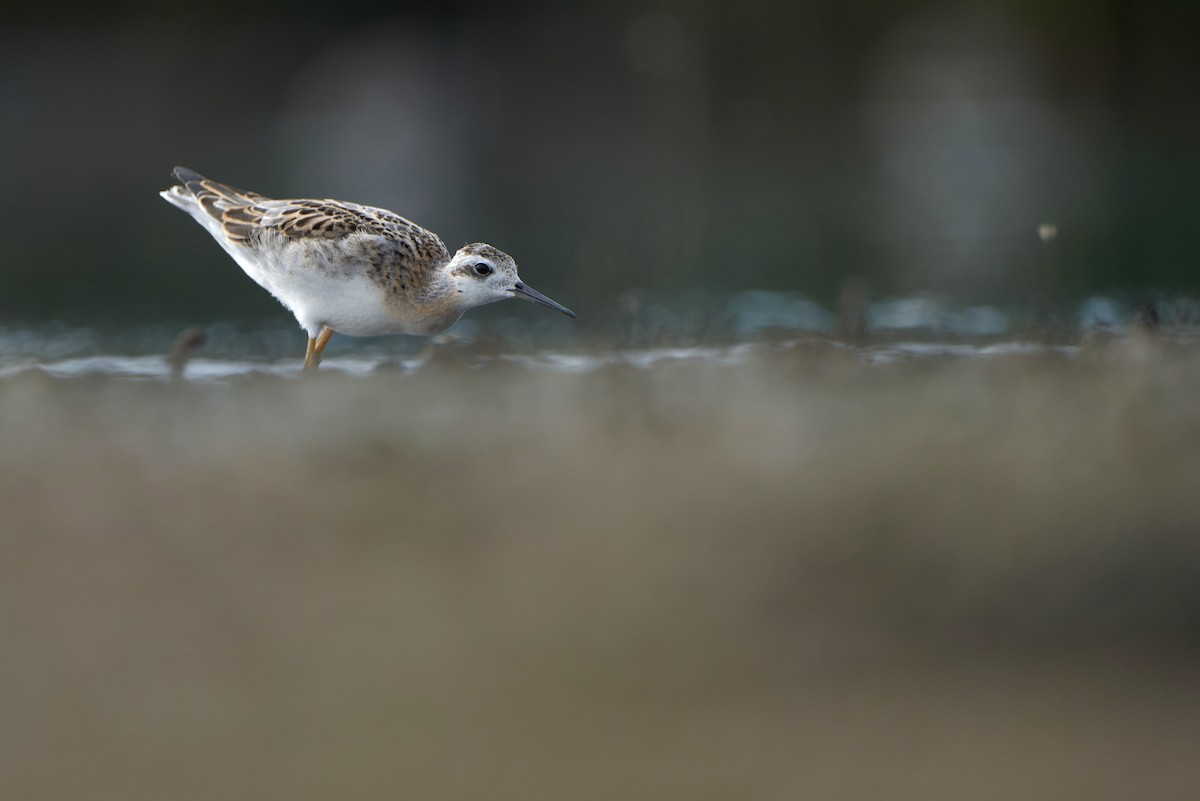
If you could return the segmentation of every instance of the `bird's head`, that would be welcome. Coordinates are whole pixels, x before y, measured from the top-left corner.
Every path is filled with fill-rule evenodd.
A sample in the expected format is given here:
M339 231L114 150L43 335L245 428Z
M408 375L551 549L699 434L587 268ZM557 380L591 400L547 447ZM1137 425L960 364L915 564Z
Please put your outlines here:
M464 246L455 253L448 267L448 272L455 288L467 305L472 307L510 298L517 298L540 303L573 318L577 317L573 312L523 283L518 275L516 263L509 255L487 244L477 243Z

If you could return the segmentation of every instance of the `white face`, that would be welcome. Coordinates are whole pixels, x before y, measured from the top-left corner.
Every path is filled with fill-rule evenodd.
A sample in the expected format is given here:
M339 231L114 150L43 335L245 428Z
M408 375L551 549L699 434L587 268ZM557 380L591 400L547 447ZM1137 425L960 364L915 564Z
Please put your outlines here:
M498 257L468 251L464 249L456 253L449 266L449 273L456 289L463 297L465 304L472 307L486 304L514 297L513 292L519 281L515 264L509 257L506 262Z
M464 306L473 307L511 298L518 298L543 304L570 317L575 317L574 313L524 284L518 275L515 261L508 255L488 245L476 244L465 246L456 253L447 268L455 289L461 297Z

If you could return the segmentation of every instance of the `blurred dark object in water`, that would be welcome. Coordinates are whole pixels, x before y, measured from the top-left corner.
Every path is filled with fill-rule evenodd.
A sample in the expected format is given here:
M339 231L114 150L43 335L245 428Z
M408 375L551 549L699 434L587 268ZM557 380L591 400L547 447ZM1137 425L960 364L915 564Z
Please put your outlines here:
M639 330L638 319L643 309L643 300L642 293L635 289L627 291L617 296L613 308L613 334L616 344L624 346L637 342Z
M1071 325L1062 313L1063 304L1058 290L1060 270L1058 263L1059 248L1055 243L1059 235L1058 225L1051 223L1041 223L1037 230L1039 243L1037 255L1031 259L1025 281L1024 293L1026 297L1028 335L1034 340L1050 343L1064 343L1071 338Z
M183 330L176 339L166 358L171 371L171 380L178 380L182 379L187 363L196 350L204 346L208 340L204 329L196 325Z
M869 290L866 279L861 276L854 276L842 283L837 295L835 332L840 338L856 344L866 342L868 325Z
M1145 301L1141 309L1139 317L1139 322L1142 328L1149 331L1156 331L1160 329L1162 325L1162 320L1158 305L1155 299L1152 298Z

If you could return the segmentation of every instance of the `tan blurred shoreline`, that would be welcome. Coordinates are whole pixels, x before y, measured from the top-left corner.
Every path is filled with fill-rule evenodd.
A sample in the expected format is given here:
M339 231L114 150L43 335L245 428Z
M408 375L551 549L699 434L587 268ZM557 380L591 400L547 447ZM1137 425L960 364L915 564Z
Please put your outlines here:
M196 385L22 374L0 382L0 630L0 796L7 798L883 798L1191 798L1200 788L1193 747L1200 734L1200 552L1199 354L1183 349L1135 359L1035 356L876 366L801 352L733 366L685 365L566 374L497 367L295 381L265 378Z

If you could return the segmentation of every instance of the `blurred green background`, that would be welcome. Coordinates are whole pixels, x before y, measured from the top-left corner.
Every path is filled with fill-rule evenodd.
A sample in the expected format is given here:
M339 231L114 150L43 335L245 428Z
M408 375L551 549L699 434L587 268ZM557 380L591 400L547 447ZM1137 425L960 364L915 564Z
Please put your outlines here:
M873 296L935 291L969 302L1021 302L1033 292L1063 303L1091 294L1194 293L1200 283L1200 242L1191 219L1200 204L1200 4L1188 0L999 0L989 1L691 2L335 4L293 3L217 4L195 16L140 2L8 7L0 37L0 205L8 236L0 267L0 325L60 320L93 324L280 320L284 315L272 299L252 286L194 223L156 197L176 163L265 195L334 197L389 207L440 233L450 247L483 239L515 254L529 282L595 321L626 292L790 290L830 305L847 278L865 279ZM1047 248L1036 234L1045 221L1058 225L1059 238Z

